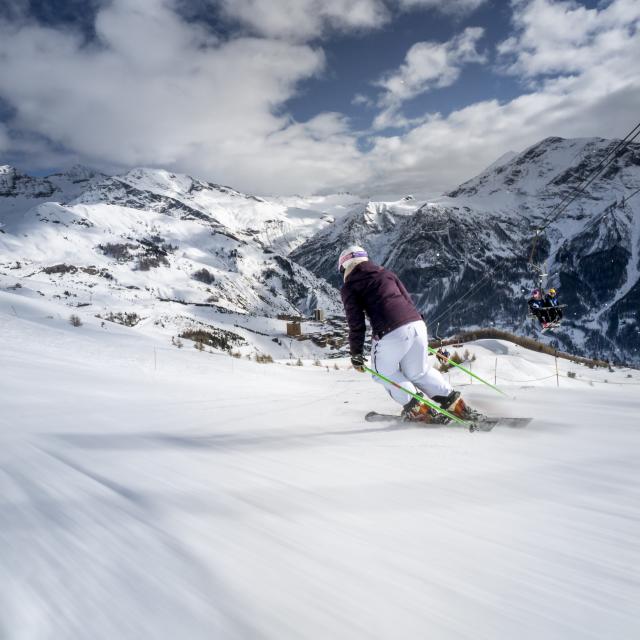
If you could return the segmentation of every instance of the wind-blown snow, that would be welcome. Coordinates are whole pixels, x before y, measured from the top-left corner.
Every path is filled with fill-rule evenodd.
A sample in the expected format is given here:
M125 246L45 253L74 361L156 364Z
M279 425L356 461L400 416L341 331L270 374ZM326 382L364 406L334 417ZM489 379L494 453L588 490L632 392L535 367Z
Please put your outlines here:
M0 432L0 638L7 639L274 638L416 638L633 639L639 636L640 554L639 375L637 371L597 371L560 360L558 379L553 358L495 340L469 344L474 372L495 379L508 393L506 400L457 372L452 378L474 406L491 413L534 416L527 429L496 428L490 433L469 433L453 426L436 429L365 423L364 412L398 410L379 385L338 361L340 368L257 363L190 348L169 348L152 326L131 329L85 317L85 325L73 328L52 301L19 290L0 293L0 324L3 333Z

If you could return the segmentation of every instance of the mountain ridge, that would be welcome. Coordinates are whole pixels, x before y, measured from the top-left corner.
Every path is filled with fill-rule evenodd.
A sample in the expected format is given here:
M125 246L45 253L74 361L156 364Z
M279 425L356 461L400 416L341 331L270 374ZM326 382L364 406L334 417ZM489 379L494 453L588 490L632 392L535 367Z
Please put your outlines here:
M536 227L581 184L620 141L591 138L568 140L551 136L502 163L497 163L443 196L421 204L408 216L373 221L367 211L358 211L339 221L339 225L321 231L291 253L291 257L339 287L341 281L335 266L340 247L355 244L364 245L374 260L397 272L423 312L432 331L444 335L462 329L490 326L535 336L537 329L526 317L526 300L538 277L528 262ZM535 260L549 272L548 286L555 286L569 307L563 328L545 339L556 346L580 354L640 363L640 321L633 311L640 302L639 264L640 226L640 198L625 202L624 197L640 187L640 145L631 143L584 195L576 198L538 241Z
M432 335L488 326L531 336L538 332L526 315L526 298L537 277L528 263L534 230L592 171L618 142L591 137L572 140L550 137L513 156L508 153L473 178L443 196L424 202L408 197L386 202L363 200L349 193L323 196L270 198L244 194L233 188L158 169L137 168L112 177L84 168L34 179L6 165L0 168L0 277L11 287L15 278L25 285L40 278L39 290L46 294L101 292L103 305L125 311L138 305L150 307L171 300L241 314L285 315L308 314L317 306L337 315L341 313L336 257L347 244L363 244L374 260L399 273L426 318ZM569 305L562 329L544 339L557 347L582 355L640 363L640 328L636 312L640 304L640 198L626 202L623 196L640 187L640 145L630 144L585 196L577 197L538 242L536 261L547 266L548 284L559 289L562 301ZM77 270L65 273L64 264Z

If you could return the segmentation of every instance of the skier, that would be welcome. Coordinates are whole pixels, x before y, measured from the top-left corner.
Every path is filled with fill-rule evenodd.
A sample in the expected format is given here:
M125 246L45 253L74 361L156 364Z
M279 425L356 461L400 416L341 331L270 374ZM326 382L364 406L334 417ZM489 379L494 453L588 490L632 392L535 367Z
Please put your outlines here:
M437 351L436 353L436 357L441 364L447 364L448 360L450 357L450 352L441 346Z
M341 293L349 328L349 338L351 361L356 370L364 373L365 314L369 320L372 330L371 364L373 369L408 390L422 397L428 396L446 410L465 420L473 420L483 416L466 405L458 391L454 391L439 371L432 367L428 357L427 328L404 286L395 274L371 262L363 247L351 245L340 254L338 268L344 279ZM396 387L377 378L383 384L392 398L404 407L401 414L405 420L439 424L447 424L450 419Z
M559 308L559 301L557 297L557 293L555 289L551 287L545 297L544 303L547 308L547 312L550 323L559 323L563 317L563 313L561 308Z
M549 323L549 317L545 308L546 304L540 289L536 288L532 292L530 299L528 301L528 305L531 312L538 320L542 328L547 328Z

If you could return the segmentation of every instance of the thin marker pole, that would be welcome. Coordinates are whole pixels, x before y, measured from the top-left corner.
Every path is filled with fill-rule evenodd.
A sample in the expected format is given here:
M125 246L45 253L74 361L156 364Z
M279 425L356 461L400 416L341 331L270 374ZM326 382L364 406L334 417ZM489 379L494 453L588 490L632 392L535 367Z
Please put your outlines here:
M485 380L479 376L473 373L468 369L457 363L449 358L447 358L447 362L453 366L457 367L469 375L495 390L497 392L507 397L507 394L501 390L497 387ZM428 347L429 352L435 355L437 351L431 347Z

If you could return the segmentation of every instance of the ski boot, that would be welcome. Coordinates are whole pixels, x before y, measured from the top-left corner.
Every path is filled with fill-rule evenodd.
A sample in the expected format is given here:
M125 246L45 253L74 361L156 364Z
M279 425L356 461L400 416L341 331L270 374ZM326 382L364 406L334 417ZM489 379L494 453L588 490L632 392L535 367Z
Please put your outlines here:
M434 396L433 400L439 403L442 408L455 415L461 419L471 423L471 430L473 430L473 423L485 420L486 418L483 414L469 407L463 399L459 391L453 391L447 396Z
M402 410L401 415L405 421L420 422L431 424L446 424L450 422L449 418L413 397L408 403L404 405ZM418 393L419 397L425 397L419 391Z

